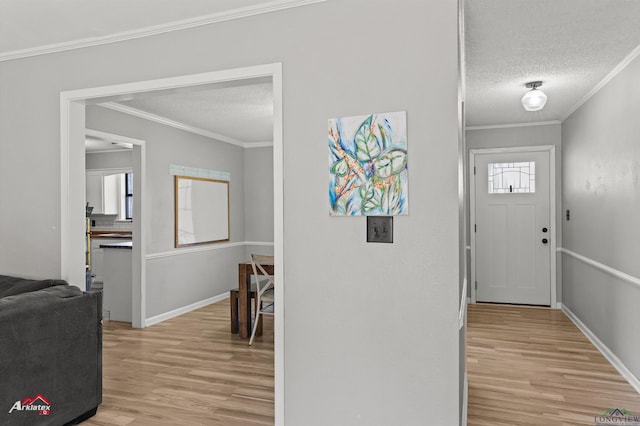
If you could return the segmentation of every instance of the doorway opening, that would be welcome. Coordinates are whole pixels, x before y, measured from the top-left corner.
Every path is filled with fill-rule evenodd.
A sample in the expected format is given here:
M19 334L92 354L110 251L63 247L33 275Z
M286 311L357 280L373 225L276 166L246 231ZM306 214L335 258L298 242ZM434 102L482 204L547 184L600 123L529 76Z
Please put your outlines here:
M116 85L61 92L61 277L71 283L85 283L85 239L85 175L84 143L85 133L85 105L119 99L133 95L162 90L193 88L206 85L263 77L271 77L273 88L273 168L274 190L274 245L275 267L277 271L284 271L283 176L282 79L282 65L278 63L264 65ZM276 274L274 333L274 350L275 414L276 424L282 424L284 412L284 273ZM137 327L146 327L146 291L145 230L142 226L133 242L139 262L134 257L132 284L132 326ZM149 212L142 203L138 209L142 224L146 223ZM145 176L144 161L140 175ZM138 193L145 192L143 187Z

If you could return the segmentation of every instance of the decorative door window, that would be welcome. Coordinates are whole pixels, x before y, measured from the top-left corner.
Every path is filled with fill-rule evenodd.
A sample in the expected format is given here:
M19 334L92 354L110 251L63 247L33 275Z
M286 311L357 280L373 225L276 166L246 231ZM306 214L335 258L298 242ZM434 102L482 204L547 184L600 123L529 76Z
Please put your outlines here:
M488 194L494 194L525 193L535 193L535 162L511 162L507 163L492 163L488 164Z

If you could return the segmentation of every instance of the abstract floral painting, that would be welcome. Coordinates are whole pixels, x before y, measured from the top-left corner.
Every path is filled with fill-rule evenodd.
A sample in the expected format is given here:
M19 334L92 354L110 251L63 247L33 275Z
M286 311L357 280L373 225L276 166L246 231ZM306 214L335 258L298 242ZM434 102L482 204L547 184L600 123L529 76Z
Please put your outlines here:
M408 179L406 123L406 111L329 119L328 130L329 160L329 188L330 216L388 216L408 214Z

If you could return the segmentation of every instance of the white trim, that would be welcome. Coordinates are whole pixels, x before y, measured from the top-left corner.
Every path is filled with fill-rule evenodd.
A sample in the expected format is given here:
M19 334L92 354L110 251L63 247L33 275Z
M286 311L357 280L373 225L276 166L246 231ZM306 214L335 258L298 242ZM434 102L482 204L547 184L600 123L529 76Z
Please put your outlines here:
M283 129L283 77L282 62L274 65L271 71L273 91L273 150L274 216L274 254L276 270L282 272L275 275L275 289L274 354L275 422L275 426L284 426L286 422L285 414L285 304L284 290L286 283L286 271L284 259L285 249L284 234L285 230L284 201L284 152Z
M145 144L143 140L115 134L96 130L88 128L85 128L85 134L88 136L99 139L111 142L121 143L125 143L133 145L140 145Z
M216 250L232 248L237 247L242 247L246 244L243 242L234 242L232 243L223 243L190 247L181 249L177 249L173 251L160 252L156 253L149 254L145 256L145 260L151 260L161 258L178 256L197 253Z
M243 241L245 242L222 243L198 246L178 249L171 251L161 252L149 254L145 256L145 260L150 260L169 257L179 256L209 251L248 246L274 246L274 242L251 242Z
M84 109L84 104L89 100L100 100L100 98L162 90L262 77L272 77L274 112L273 133L274 225L274 244L275 266L281 273L276 274L274 344L275 426L285 425L284 397L285 393L284 347L284 320L285 316L284 295L286 272L284 265L284 213L283 132L282 95L283 97L282 63L269 64L151 80L67 91L60 94L61 176L61 277L66 276L70 271L70 265L75 266L77 254L71 253L71 249L78 249L73 244L76 232L82 239L83 222L72 221L70 215L75 219L81 214L84 218L84 211L79 212L76 207L71 210L71 200L75 207L79 200L84 200L84 191L70 191L70 181L82 179L77 163L71 170L71 155L77 156L77 152L71 152L70 133L77 125L71 126L70 119ZM143 263L141 272L142 280L142 313L146 304L144 290L145 268ZM139 245L143 254L145 249L143 238ZM143 209L143 221L147 211Z
M613 276L636 286L640 288L640 278L635 277L631 275L616 269L584 256L574 252L565 248L561 248L560 251L595 268L607 273Z
M551 292L551 298L550 307L555 307L557 304L557 258L556 254L558 237L561 236L561 230L556 229L557 225L556 185L556 151L555 146L550 146L549 153L550 197L549 214L550 212L549 223L549 227L553 232L550 232L551 237L549 257L550 257L550 270Z
M273 247L274 246L274 242L266 242L250 241L246 241L244 242L245 246L269 246Z
M550 145L511 147L499 148L475 149L469 149L469 159L470 219L470 226L476 223L475 216L475 179L473 171L475 164L475 156L482 154L495 154L521 152L549 152L549 228L551 228L550 254L557 251L557 247L556 240L560 234L556 228L557 219L556 204L556 161L555 146ZM557 306L557 263L555 255L550 255L550 307ZM471 252L471 282L475 284L476 280L475 249L476 240L476 233L471 231L471 242L470 246ZM476 292L475 285L471 285L471 303L476 303Z
M86 168L87 173L88 172L117 172L128 173L132 173L133 167L133 166L129 167L125 167L99 168L92 169Z
M220 134L182 123L171 119L147 112L131 107L112 102L107 102L98 104L99 106L147 120L202 136L222 142L228 143L240 147L245 148L246 142L242 141Z
M608 347L565 305L562 305L562 311L591 342L602 354L609 362L627 381L639 394L640 392L640 381Z
M225 291L225 293L179 308L146 319L145 326L148 327L195 310L226 299L229 298L229 293Z
M465 276L463 283L463 287L462 291L459 312L459 331L464 327L467 307L467 296L466 298L468 282Z
M562 302L557 302L555 308L556 309L561 310L562 308Z
M491 125L466 126L465 125L465 130L483 130L494 129L511 128L522 127L539 126L560 124L563 123L559 120L553 120L549 121L545 121L526 123L497 124Z
M493 148L471 149L469 151L470 155L485 154L515 153L516 152L541 152L550 151L556 147L552 145L539 145L537 146L530 146L508 147ZM471 169L471 175L473 175L473 169Z
M597 84L579 101L572 107L561 117L561 121L564 121L568 118L585 103L628 66L634 59L640 55L640 45L638 45Z
M88 151L87 149L86 153L87 155L92 154L114 153L123 152L131 152L131 148L123 148L121 149L116 149L98 150L94 150Z
M276 0L270 2L192 18L117 33L108 35L81 39L7 52L0 55L0 62L60 52L142 38L221 22L244 18L291 8L309 5L324 2L328 0Z

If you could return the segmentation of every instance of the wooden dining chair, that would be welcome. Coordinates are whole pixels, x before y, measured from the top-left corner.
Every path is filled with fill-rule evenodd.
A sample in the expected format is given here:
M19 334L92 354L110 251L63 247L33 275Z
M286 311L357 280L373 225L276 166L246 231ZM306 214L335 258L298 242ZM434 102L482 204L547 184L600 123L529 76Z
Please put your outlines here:
M274 315L274 276L266 272L263 265L274 265L274 256L251 254L250 257L253 275L256 283L255 313L255 317L249 342L249 345L252 345L261 315Z

